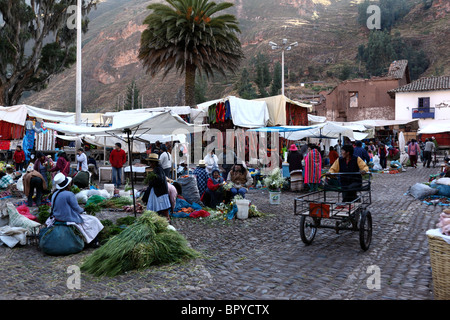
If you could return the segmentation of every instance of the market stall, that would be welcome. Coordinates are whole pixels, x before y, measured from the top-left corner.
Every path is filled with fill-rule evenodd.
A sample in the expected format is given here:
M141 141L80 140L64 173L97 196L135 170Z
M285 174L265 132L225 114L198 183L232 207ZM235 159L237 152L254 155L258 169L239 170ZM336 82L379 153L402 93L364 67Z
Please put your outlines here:
M160 113L136 116L122 117L120 122L114 122L111 127L81 127L73 125L51 124L45 124L48 128L71 135L85 135L104 136L108 135L128 143L128 150L129 164L132 164L131 145L132 141L139 138L142 134L161 134L165 135L180 134L188 134L196 132L202 132L204 127L190 124L186 122L180 117L170 112L162 112ZM133 205L135 209L134 182L133 177L131 180L132 185ZM129 172L132 178L133 176L132 165ZM122 138L125 133L126 139Z

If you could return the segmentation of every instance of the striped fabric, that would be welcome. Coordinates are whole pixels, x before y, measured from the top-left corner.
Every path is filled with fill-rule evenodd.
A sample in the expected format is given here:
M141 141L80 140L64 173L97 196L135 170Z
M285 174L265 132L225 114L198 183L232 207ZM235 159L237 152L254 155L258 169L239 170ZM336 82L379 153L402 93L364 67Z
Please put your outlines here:
M304 183L320 183L321 177L322 161L320 153L317 149L314 149L309 152L305 158L304 179Z

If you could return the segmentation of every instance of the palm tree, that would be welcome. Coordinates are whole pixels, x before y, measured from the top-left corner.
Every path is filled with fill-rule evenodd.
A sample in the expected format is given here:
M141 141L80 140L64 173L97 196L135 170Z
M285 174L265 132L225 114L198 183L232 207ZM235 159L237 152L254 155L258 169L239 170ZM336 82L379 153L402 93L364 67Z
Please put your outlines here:
M231 14L213 15L232 6L232 3L224 2L217 4L208 0L164 0L169 4L151 4L147 8L154 11L142 22L148 26L142 33L139 53L138 57L142 62L147 72L153 77L164 69L164 77L174 68L181 74L185 73L185 104L191 106L195 105L195 78L197 70L200 74L205 74L209 78L213 76L213 72L217 71L225 76L227 71L236 72L243 55L240 42L237 36L240 31L236 17Z

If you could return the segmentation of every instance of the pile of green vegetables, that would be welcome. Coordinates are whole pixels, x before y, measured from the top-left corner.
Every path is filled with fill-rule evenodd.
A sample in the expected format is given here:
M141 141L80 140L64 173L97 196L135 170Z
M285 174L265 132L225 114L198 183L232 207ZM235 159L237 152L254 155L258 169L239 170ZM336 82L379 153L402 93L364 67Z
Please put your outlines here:
M86 213L94 216L103 209L123 209L124 206L132 205L132 199L129 197L114 197L110 199L105 198L100 196L95 195L90 197L88 201L84 207Z
M169 229L168 221L164 218L151 211L145 211L137 220L118 234L109 239L104 245L95 251L84 261L81 267L81 271L98 276L115 276L133 270L141 270L151 266L172 263L178 263L190 259L199 257L199 253L189 247L185 238L176 231Z
M127 217L122 217L117 219L115 224L110 219L102 220L101 221L101 222L104 227L101 231L98 236L98 240L99 240L101 245L105 244L108 240L114 236L119 234L128 226L132 224L136 221L136 217L130 216L125 216Z

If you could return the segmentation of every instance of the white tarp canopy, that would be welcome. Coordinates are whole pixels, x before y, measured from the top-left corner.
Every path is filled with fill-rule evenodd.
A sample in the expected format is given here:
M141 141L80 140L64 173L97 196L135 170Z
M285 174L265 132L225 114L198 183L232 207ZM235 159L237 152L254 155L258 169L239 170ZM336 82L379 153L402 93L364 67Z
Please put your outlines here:
M25 122L27 118L27 110L26 106L22 105L17 105L19 106L7 107L0 107L0 120L3 121L16 124L23 126L24 126Z
M410 120L372 120L368 119L370 120L364 120L352 122L356 124L361 124L367 127L368 128L382 127L386 126L399 125L405 125L412 122L418 121L418 119Z
M203 115L207 117L209 106L216 104L220 102L224 102L228 100L230 104L230 110L232 118L233 124L240 127L247 128L256 128L263 127L267 126L269 119L269 110L266 102L264 101L249 100L238 98L234 96L228 96L228 97L221 99L214 100L202 103L197 105L198 110L201 110Z
M445 120L447 121L434 121L426 123L421 123L418 132L418 134L434 134L441 133L450 132L450 120Z
M27 105L24 106L26 107L28 114L28 116L43 120L60 122L67 123L75 123L75 113L68 113L42 109L35 107Z
M325 122L325 123L314 125L314 128L306 130L303 130L303 127L299 126L302 130L301 131L293 131L283 132L279 134L289 140L300 140L306 138L317 138L338 139L342 136L345 136L352 140L360 140L364 139L368 135L365 133L361 133L355 132L350 128L345 126L341 126L331 122ZM285 126L292 129L297 127L295 126Z
M33 106L25 105L17 105L9 107L0 107L0 120L24 126L27 118L27 116L36 118L40 120L44 120L58 122L74 124L75 122L75 113L63 112L49 110L38 108ZM82 122L98 122L99 114L95 113L91 114L87 113L82 113Z
M143 134L156 134L163 135L184 134L202 131L204 127L192 125L186 122L177 115L172 114L168 111L163 113L156 114L140 114L139 117L134 116L126 117L122 117L120 123L115 123L109 127L84 127L73 125L62 124L44 123L45 127L51 129L71 135L95 135L99 136L110 135L120 135L124 133L124 130L130 129L133 136L138 137Z
M315 116L310 114L308 114L308 121L313 124L318 123L322 123L326 122L326 117L319 116Z

